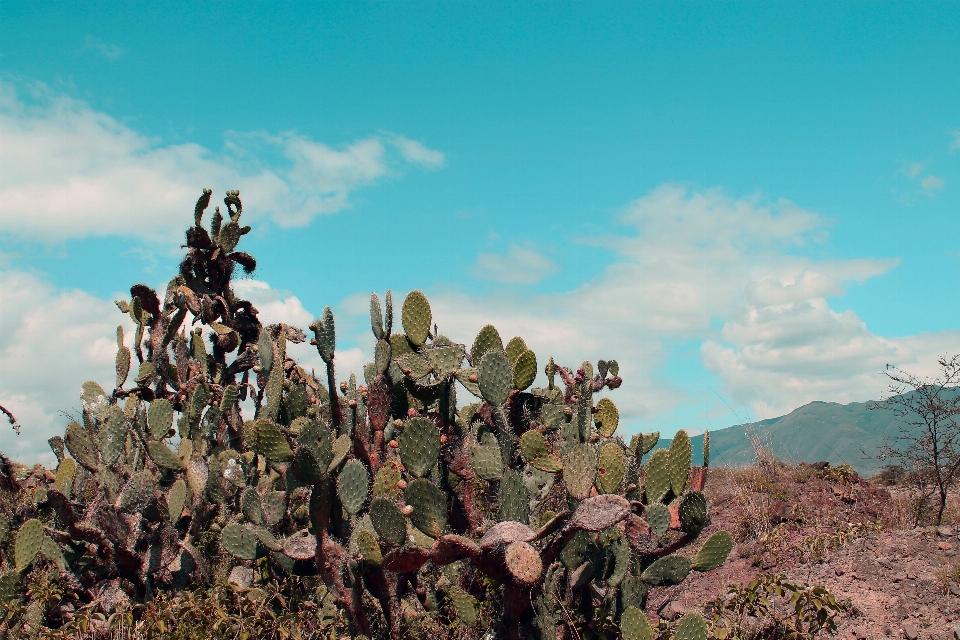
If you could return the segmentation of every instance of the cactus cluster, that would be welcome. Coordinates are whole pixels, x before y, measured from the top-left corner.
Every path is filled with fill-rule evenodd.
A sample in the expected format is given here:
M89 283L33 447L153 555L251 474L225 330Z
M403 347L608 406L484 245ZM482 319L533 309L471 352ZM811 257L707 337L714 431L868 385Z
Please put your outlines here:
M622 385L617 361L585 362L575 369L545 362L546 386L532 387L539 370L537 357L520 336L505 343L493 325L482 328L469 348L438 332L429 302L420 290L406 295L401 308L402 332L394 332L392 295L370 297L374 360L363 368L363 384L353 375L338 384L335 368L336 328L330 308L308 328L326 369L325 384L287 354L287 345L308 339L296 326L260 324L255 307L235 295L229 283L236 265L252 271L255 259L234 249L250 227L239 227L242 206L237 191L224 198L229 221L217 209L207 229L200 224L211 197L205 189L186 237L188 253L162 297L140 284L117 306L137 323L131 350L118 333L116 388L109 393L93 381L83 386L82 416L50 443L60 463L43 499L49 518L22 521L13 537L13 566L0 575L0 599L21 598L18 576L42 559L69 573L79 588L92 592L101 581L120 579L132 600L149 600L155 593L229 574L241 591L251 582L314 575L357 635L401 637L409 620L424 612L445 611L478 633L510 638L569 638L570 628L619 629L624 638L652 638L643 610L649 590L682 582L691 571L711 571L726 559L733 541L726 531L711 535L692 556L683 553L709 522L705 467L691 467L690 439L681 430L669 449L653 452L659 434L635 435L628 445L616 433L620 413L606 393ZM675 638L705 638L705 622L691 613L676 627ZM133 384L127 384L134 356L139 366ZM487 601L494 616L477 615Z

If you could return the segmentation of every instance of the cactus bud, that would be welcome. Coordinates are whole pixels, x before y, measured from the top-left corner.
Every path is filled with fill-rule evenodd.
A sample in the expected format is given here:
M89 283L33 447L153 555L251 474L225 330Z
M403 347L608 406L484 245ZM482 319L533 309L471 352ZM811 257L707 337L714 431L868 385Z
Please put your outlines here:
M341 381L339 386L342 393L346 393L348 388L348 385L346 381Z
M401 479L396 483L396 487L401 490L405 490L407 486L407 482L405 480Z
M357 401L354 399L352 399L348 401L348 405L352 408L356 408L357 404Z
M405 505L401 510L402 514L407 517L411 516L414 512L414 510L413 506L409 505Z
M479 379L477 374L471 374L468 378L471 383L478 383Z
M395 449L399 447L399 442L398 444L397 440L392 440L388 443L390 447Z
M398 419L395 419L393 423L396 428L398 428L402 427L402 420Z
M440 439L441 444L445 444L447 443L449 439L447 435L442 435L441 434Z

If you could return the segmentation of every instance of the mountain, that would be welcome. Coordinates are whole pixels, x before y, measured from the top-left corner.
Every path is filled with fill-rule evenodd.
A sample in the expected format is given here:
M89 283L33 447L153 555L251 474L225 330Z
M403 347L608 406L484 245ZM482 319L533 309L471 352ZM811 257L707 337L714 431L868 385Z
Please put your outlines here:
M868 403L856 403L844 404L815 401L803 406L784 416L717 430L710 432L711 450L711 466L723 466L736 467L754 464L756 459L749 434L755 434L764 445L772 449L778 459L788 462L807 462L828 461L832 465L849 464L863 476L876 475L889 461L877 459L883 445L900 434L901 421L893 412L879 409L868 410ZM702 464L703 435L691 437L694 454L694 464ZM662 440L656 448L669 448L671 440ZM956 388L952 393L960 393Z

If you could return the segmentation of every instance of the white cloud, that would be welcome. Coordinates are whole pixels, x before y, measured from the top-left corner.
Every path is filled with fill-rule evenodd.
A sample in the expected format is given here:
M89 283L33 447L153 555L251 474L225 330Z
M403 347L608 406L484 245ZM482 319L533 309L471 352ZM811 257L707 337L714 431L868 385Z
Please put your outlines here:
M905 169L906 175L911 178L915 178L924 170L925 166L923 163L915 162Z
M116 326L123 325L130 339L133 323L110 302L79 291L58 291L33 274L15 270L0 272L0 375L0 403L12 411L24 428L19 438L9 427L0 428L0 451L30 464L40 458L47 463L53 460L45 441L54 435L62 435L67 420L59 412L74 413L79 406L79 390L85 380L95 380L107 389L115 381Z
M421 165L426 168L441 168L445 163L445 156L442 152L428 148L418 141L412 140L398 134L388 134L387 140L398 149L403 157L410 162Z
M557 266L548 258L533 249L511 244L506 254L480 253L470 269L470 273L476 278L504 283L523 284L536 284L557 270Z
M412 154L412 164L427 165L439 154L404 138L407 151L392 157L379 137L371 137L337 148L289 132L278 135L227 133L223 152L216 152L193 143L165 145L134 130L82 102L33 84L25 98L11 82L0 82L0 231L52 242L70 237L129 235L168 241L179 235L203 186L219 186L215 193L238 187L245 202L245 220L271 219L281 226L304 226L315 217L349 208L351 193L391 174L393 165L402 167L403 157ZM263 159L275 155L277 162L268 165Z
M118 46L114 44L105 43L98 38L91 35L86 35L84 42L84 50L90 50L94 51L108 60L113 60L117 59L123 54L123 50Z
M951 151L955 151L960 150L960 129L952 131L953 140L950 147Z
M944 182L941 178L931 175L930 175L923 178L920 182L921 187L927 195L932 195L937 191L943 188Z

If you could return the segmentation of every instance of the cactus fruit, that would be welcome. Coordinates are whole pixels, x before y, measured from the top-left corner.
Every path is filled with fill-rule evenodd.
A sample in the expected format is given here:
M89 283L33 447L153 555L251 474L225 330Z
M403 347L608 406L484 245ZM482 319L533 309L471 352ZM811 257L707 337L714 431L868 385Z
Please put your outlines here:
M236 557L241 559L254 560L257 556L257 545L258 541L256 535L253 530L244 526L235 523L231 523L224 527L221 533L221 545L224 550Z
M346 463L338 476L337 485L338 495L345 511L352 515L358 514L366 502L369 490L369 474L365 466L359 460L353 459Z
M15 565L17 570L22 573L28 569L31 564L35 561L40 551L42 542L45 535L40 521L36 519L30 519L23 523L17 533L14 554Z
M403 302L401 319L404 330L410 343L417 347L422 346L429 336L432 323L432 315L430 306L425 295L421 291L417 290L409 293Z
M594 421L600 435L605 438L611 437L617 429L619 422L619 413L615 404L608 398L601 398L596 405L596 411L594 415Z
M669 465L671 484L674 494L678 496L682 494L686 486L691 465L691 460L692 456L690 439L685 430L679 430L675 435L671 443L669 459Z
M431 420L421 417L414 417L407 421L399 438L399 451L401 460L408 471L416 477L421 478L430 472L437 461L441 445L440 436L435 425Z
M652 640L653 636L653 631L643 612L636 607L631 605L625 608L621 615L620 626L623 640Z
M596 484L598 489L603 493L609 494L614 493L619 489L624 477L625 469L625 456L622 448L617 442L608 442L601 448L598 463Z
M705 542L694 558L692 565L692 569L700 572L711 571L721 565L727 558L733 546L733 539L730 533L726 531L718 531L710 536Z

